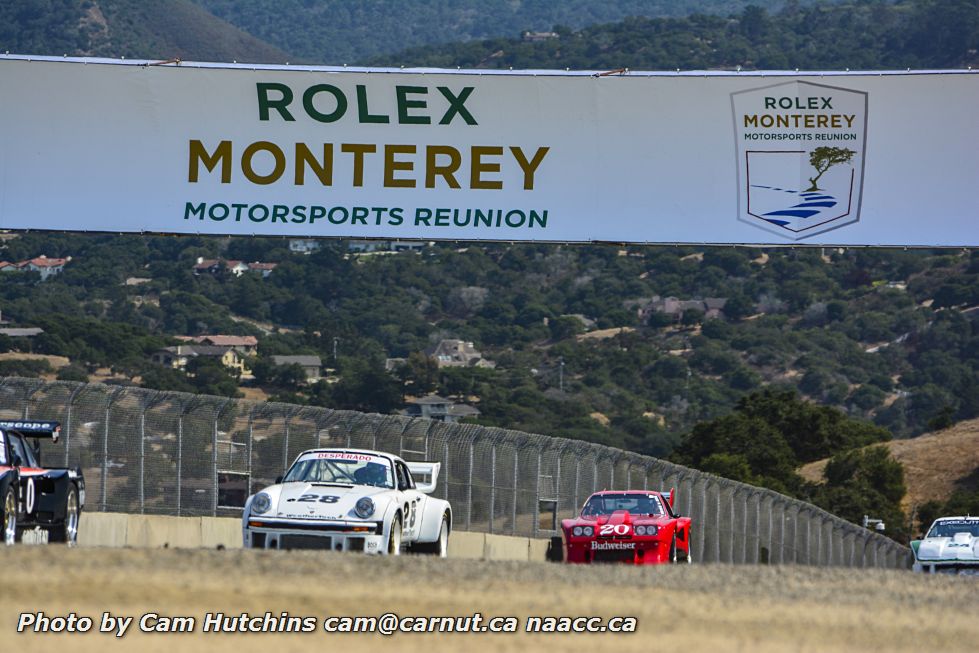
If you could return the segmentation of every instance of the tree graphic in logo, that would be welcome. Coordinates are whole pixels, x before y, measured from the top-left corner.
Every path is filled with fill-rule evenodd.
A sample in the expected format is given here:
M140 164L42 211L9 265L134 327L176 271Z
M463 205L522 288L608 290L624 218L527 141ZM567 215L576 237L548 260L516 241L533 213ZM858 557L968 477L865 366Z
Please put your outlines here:
M811 192L819 190L818 185L818 180L834 165L851 162L856 152L847 148L829 147L818 147L810 153L809 161L818 174L814 177L808 178L812 185L804 192Z

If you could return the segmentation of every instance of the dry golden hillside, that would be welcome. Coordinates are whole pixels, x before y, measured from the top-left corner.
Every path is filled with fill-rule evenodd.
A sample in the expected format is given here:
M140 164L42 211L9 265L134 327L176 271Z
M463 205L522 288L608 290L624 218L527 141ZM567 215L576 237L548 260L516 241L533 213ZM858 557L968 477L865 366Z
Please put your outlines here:
M911 507L933 500L945 500L953 491L957 483L973 474L979 466L979 418L961 422L950 428L905 440L895 440L884 444L895 458L904 466L906 484L909 491L901 505L908 513ZM821 460L803 466L798 472L807 480L821 483L823 471L829 460Z

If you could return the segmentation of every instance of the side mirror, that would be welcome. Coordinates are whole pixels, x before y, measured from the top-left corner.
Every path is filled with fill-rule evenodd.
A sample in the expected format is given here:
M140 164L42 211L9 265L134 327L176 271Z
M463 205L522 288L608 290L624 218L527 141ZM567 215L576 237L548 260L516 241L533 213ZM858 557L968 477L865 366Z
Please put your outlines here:
M275 478L275 484L280 484L282 481L283 477L284 476L280 475Z
M23 465L23 461L21 457L17 454L14 454L12 458L12 466L15 467L22 467Z

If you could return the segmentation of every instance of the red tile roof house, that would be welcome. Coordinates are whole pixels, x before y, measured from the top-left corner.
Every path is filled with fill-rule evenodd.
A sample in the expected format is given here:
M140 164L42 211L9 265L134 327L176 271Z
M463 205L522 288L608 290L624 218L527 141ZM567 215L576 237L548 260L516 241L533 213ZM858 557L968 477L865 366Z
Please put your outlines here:
M263 278L267 278L277 266L277 263L271 263L255 262L247 264L248 272L260 273Z
M40 273L42 282L51 276L59 274L63 271L65 264L71 260L71 257L63 258L51 258L41 255L41 256L21 262L23 269Z

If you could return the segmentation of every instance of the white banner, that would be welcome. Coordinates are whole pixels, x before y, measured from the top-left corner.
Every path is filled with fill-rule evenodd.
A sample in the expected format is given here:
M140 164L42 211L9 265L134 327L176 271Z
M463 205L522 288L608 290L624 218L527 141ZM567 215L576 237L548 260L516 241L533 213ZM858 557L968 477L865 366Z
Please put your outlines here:
M584 242L937 246L979 246L975 191L979 183L979 73L956 71L905 73L590 73L396 70L140 62L5 56L0 65L0 228L78 231L188 233L403 239Z

